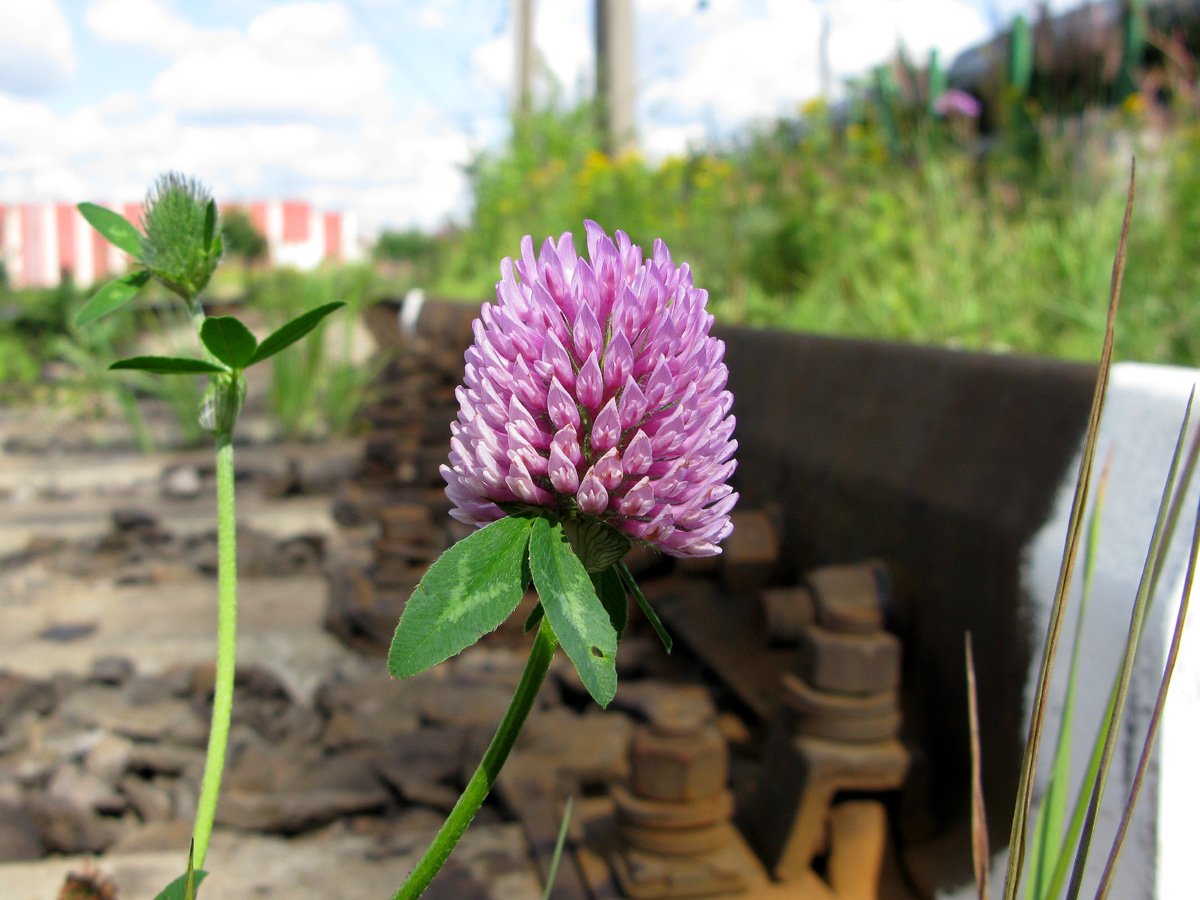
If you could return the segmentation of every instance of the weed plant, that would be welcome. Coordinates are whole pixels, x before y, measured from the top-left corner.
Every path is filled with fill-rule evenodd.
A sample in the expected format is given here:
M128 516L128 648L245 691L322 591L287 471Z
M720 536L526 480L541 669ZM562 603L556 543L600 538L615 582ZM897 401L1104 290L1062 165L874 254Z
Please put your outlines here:
M239 320L231 316L208 316L200 299L224 252L217 203L202 184L181 174L169 172L157 179L147 194L141 232L120 214L91 203L78 204L79 213L108 241L133 259L131 269L100 287L74 315L72 322L77 329L89 329L126 305L152 280L182 301L182 311L194 327L204 357L145 355L116 360L108 369L190 380L203 375L209 382L196 411L199 425L214 437L215 451L218 561L217 652L211 725L192 838L184 872L157 895L158 900L191 900L205 875L203 866L215 818L232 715L237 630L236 501L233 432L247 393L245 371L276 356L308 335L328 316L346 304L339 300L309 309L281 325L261 341Z
M262 313L269 328L277 328L304 310L340 299L349 306L343 316L321 323L314 338L272 357L268 395L269 413L281 436L291 439L310 439L347 434L353 430L357 412L369 398L372 384L386 362L386 354L379 353L366 362L356 350L355 339L362 311L376 294L376 281L370 266L347 266L304 273L288 269L265 270L250 282L246 298L248 305Z

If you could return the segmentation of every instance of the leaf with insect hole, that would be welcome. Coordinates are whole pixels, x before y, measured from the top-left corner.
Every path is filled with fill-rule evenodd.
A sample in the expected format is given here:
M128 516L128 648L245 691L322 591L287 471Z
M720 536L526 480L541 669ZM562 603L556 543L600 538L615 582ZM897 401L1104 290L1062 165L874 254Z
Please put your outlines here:
M617 634L584 566L572 549L561 524L537 517L533 522L529 546L530 570L545 614L567 656L574 665L590 695L602 707L607 706L615 694L617 682L615 664Z

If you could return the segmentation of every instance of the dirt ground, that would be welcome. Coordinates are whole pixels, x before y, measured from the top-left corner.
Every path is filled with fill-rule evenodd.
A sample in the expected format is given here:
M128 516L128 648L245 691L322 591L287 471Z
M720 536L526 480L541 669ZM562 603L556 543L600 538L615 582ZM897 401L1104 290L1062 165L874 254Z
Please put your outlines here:
M94 448L95 424L75 427L49 410L20 415L6 413L0 428L0 614L0 672L28 679L85 678L99 660L129 659L143 675L210 664L215 652L216 586L210 572L215 522L210 451L204 450L141 454L130 450ZM320 561L346 551L365 536L337 525L331 516L332 492L362 456L361 442L348 440L312 445L245 446L236 451L242 577L239 587L239 663L267 664L299 701L309 700L318 683L332 673L353 679L382 668L383 660L364 658L333 638L322 626L328 592ZM385 856L363 852L374 839L336 824L290 838L217 828L207 866L213 873L204 893L222 898L387 896L397 887L425 843L415 839ZM182 869L187 835L179 835L176 849L71 855L0 864L0 896L10 900L55 898L67 873L93 871L113 879L122 898L150 897ZM523 859L526 842L517 823L497 823L471 831L457 860L464 871L496 854ZM112 541L122 524L143 519L170 535L169 550L140 556ZM532 897L541 892L532 868L489 879L494 897ZM422 822L422 836L436 823Z

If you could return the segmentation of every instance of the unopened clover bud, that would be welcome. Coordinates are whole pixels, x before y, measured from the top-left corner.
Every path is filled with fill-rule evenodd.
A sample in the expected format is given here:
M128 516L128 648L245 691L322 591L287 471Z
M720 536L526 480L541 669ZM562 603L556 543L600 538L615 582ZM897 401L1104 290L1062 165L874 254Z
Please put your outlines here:
M208 189L195 180L176 172L169 172L159 177L147 194L143 219L143 263L156 279L191 305L207 284L221 257L223 242L220 234L217 207Z

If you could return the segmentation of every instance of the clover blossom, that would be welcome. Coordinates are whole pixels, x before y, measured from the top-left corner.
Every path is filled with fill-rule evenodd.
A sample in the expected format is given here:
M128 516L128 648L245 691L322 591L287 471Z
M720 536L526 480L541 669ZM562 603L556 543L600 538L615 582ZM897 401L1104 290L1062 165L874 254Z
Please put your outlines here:
M951 88L943 93L935 102L934 107L937 114L944 117L956 115L972 119L978 119L982 112L982 104L978 99L969 93L955 88Z
M520 260L503 259L496 304L485 304L473 325L474 344L467 350L464 383L456 392L461 407L452 429L450 464L441 466L456 519L477 526L499 519L515 507L535 506L561 518L592 517L676 557L713 556L732 529L729 514L738 497L727 482L735 467L734 420L722 342L709 334L713 317L705 311L707 292L694 287L688 265L674 266L667 245L656 239L649 261L621 230L611 239L596 222L585 222L589 261L578 256L571 233L545 241L535 259L532 238L522 239Z

